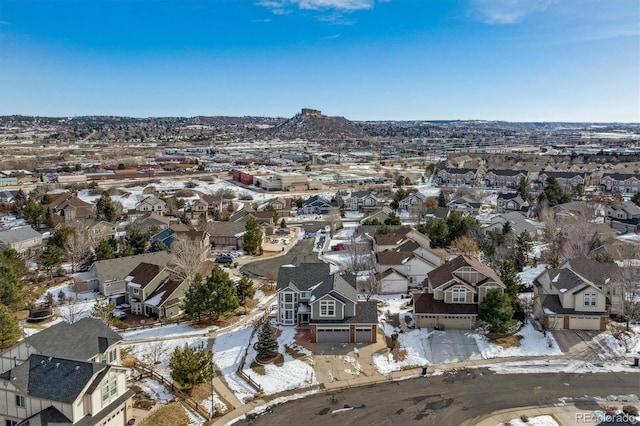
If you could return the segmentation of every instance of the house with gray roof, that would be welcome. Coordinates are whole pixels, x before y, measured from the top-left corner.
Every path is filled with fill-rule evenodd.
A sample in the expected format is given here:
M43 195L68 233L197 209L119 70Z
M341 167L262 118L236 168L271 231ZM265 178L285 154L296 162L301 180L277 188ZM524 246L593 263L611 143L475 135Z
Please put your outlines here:
M311 332L311 341L315 343L331 342L346 343L370 343L376 341L377 325L377 303L372 301L358 301L355 276L330 273L330 265L322 263L315 264L302 264L297 267L286 265L279 269L277 284L278 310L277 324L286 325L295 325L299 327L308 327Z
M547 181L550 177L554 178L561 188L568 190L574 189L579 185L585 186L587 183L587 177L584 172L562 171L541 171L538 175L537 182L545 188L547 187Z
M0 420L9 425L67 425L86 426L93 425L118 426L125 425L133 416L132 401L133 391L127 389L125 368L108 364L37 354L32 354L25 360L0 374L0 400L5 401L0 407Z
M544 271L534 279L534 312L541 321L546 329L606 330L606 325L608 316L606 298L606 292L584 275L591 275L590 279L594 279L594 274L589 274L585 266L581 272L574 271L575 267L569 263L559 268L548 269ZM605 275L600 275L603 279Z
M483 178L484 182L487 187L508 188L516 188L520 182L522 178L527 179L528 175L528 171L524 170L513 170L493 169L486 172Z
M154 212L160 215L164 215L166 211L166 202L152 195L146 197L140 201L135 205L135 211L144 213L148 212Z
M16 250L18 253L23 254L39 250L43 244L43 239L41 234L29 226L23 226L1 231L0 232L0 249L5 250L3 249L10 248Z
M88 287L97 289L106 296L123 295L123 300L117 302L124 303L124 294L126 290L126 283L125 279L134 268L143 262L164 266L170 262L171 256L167 251L160 251L158 252L148 253L132 256L103 260L94 262L89 271L92 277L88 282Z
M463 195L454 199L447 204L447 208L451 211L460 211L469 214L474 215L478 214L482 204L479 200L467 195Z
M623 194L634 194L640 191L640 175L623 173L604 173L599 179L599 186L603 191L607 191L612 193L619 192Z
M610 206L606 207L606 221L611 224L611 227L617 230L625 230L628 232L636 232L640 223L640 207L631 201L623 201L623 202Z
M531 206L528 200L524 199L519 193L499 193L496 202L497 206L497 213L504 213L514 211L520 212L524 215L527 216L530 210Z
M514 211L496 215L491 218L491 222L488 226L484 228L484 232L488 233L495 230L502 232L506 223L509 223L511 231L514 235L519 235L523 232L526 232L530 234L533 239L537 238L539 228L531 222L530 222L519 212Z

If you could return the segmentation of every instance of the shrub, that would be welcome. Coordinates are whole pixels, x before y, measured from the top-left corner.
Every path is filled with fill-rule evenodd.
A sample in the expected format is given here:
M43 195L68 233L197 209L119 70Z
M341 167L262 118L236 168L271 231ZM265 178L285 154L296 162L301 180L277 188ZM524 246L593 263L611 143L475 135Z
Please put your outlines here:
M523 414L520 416L520 420L525 423L528 423L529 421L529 419L527 415L526 414Z
M626 405L622 407L622 410L625 415L626 414L636 417L640 415L639 411L637 407L632 405Z

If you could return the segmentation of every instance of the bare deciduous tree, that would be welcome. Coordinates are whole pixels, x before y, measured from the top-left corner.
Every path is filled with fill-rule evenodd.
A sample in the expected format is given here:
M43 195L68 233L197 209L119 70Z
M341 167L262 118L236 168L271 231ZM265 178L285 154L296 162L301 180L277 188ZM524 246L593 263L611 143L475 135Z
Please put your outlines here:
M373 270L371 270L364 280L357 280L357 285L359 286L360 292L364 295L366 302L375 294L379 293L379 285L377 273Z
M175 272L177 276L184 280L191 281L200 270L203 263L203 249L195 242L182 237L177 237L171 245L172 262L176 264Z
M82 303L76 303L75 304L73 300L69 300L67 304L58 307L58 313L61 318L67 323L72 324L87 316L87 313Z
M145 352L141 357L143 363L150 367L159 364L163 358L169 351L166 341L160 340L145 345Z
M87 290L87 283L84 281L76 277L74 277L71 284L70 289L74 292L76 301L78 298L78 294Z
M346 258L345 271L357 275L358 273L371 267L371 259L372 255L371 250L371 242L361 236L357 236L353 233L350 238L349 242L346 246Z
M612 293L611 297L618 299L620 303L620 310L626 321L626 327L628 328L631 321L640 321L640 267L633 265L631 261L624 261L618 266L621 266L611 279L613 283L611 291Z
M90 239L87 232L75 229L75 232L69 234L64 243L64 251L67 258L71 264L72 272L73 274L77 271L86 271L90 266L93 256L93 252L91 246Z
M477 242L466 236L461 236L454 240L451 244L451 248L455 249L461 254L466 256L477 257L480 250Z

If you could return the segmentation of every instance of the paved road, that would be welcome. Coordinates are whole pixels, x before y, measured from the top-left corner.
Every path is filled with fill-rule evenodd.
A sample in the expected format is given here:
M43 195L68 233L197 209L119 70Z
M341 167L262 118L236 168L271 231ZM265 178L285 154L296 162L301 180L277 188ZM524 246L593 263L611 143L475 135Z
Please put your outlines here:
M273 407L269 412L261 416L236 423L242 425L390 425L459 425L468 420L477 418L498 410L532 406L548 406L558 402L558 398L566 397L581 398L585 396L598 396L639 394L640 388L640 373L554 374L532 374L498 375L484 369L465 369L446 372L442 375L391 382L339 391L334 394L319 394ZM335 412L347 406L354 409Z
M275 278L281 265L290 264L295 258L296 264L305 263L317 263L322 261L318 259L318 254L312 251L314 238L299 240L285 255L268 258L261 260L254 261L240 268L243 273L247 273L251 276L256 276L267 277L271 275Z

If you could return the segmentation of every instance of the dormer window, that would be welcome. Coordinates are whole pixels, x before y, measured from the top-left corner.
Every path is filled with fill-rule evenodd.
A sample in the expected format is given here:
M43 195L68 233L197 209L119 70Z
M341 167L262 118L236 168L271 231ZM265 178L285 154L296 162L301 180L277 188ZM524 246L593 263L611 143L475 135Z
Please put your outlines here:
M595 293L585 293L584 296L584 306L587 307L593 307L597 306L597 294Z

